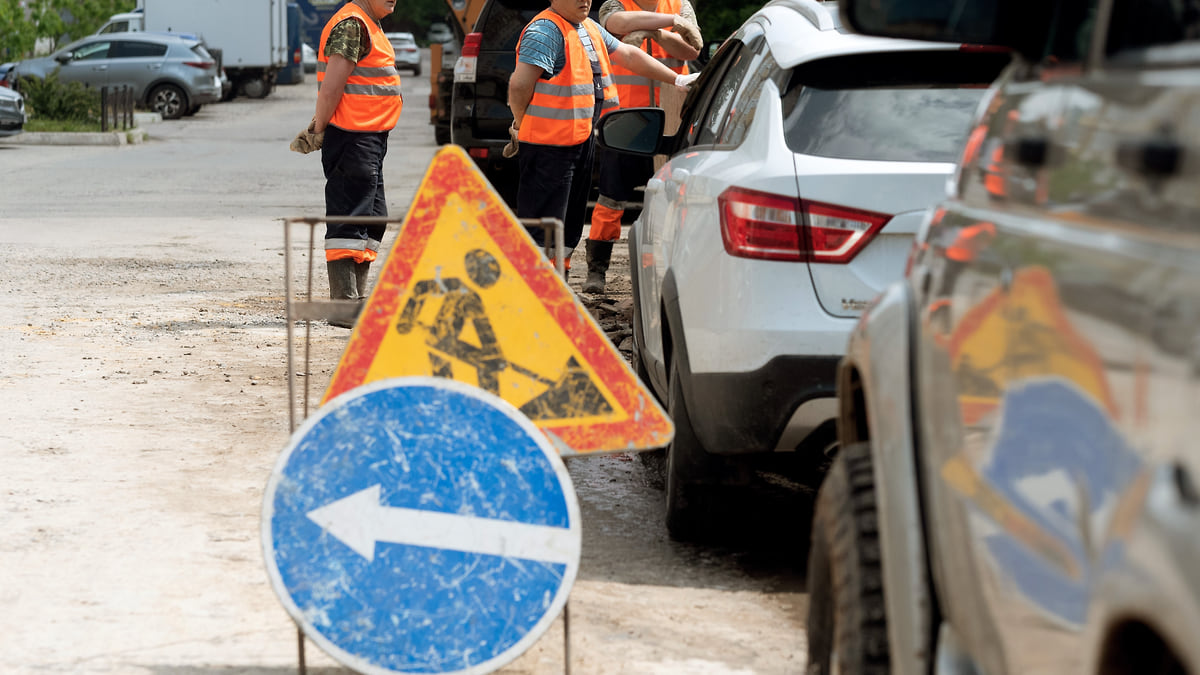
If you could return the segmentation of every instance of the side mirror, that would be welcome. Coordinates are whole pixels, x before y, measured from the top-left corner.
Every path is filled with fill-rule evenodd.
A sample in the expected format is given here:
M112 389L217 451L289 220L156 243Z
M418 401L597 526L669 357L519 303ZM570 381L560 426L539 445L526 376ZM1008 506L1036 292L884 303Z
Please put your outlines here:
M602 119L598 128L598 142L601 146L614 151L640 155L649 155L660 154L666 120L665 111L659 108L646 107L622 109L608 114Z
M57 62L64 65L70 62L73 58L73 52L64 52L59 54L54 57Z

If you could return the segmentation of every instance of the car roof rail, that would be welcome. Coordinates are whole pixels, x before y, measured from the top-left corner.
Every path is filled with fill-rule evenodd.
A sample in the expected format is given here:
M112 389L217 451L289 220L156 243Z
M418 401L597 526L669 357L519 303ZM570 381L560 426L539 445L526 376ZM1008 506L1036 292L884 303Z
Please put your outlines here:
M809 20L821 31L832 30L836 28L836 22L833 14L836 10L836 3L830 2L819 2L815 0L772 0L765 6L781 6L793 9Z

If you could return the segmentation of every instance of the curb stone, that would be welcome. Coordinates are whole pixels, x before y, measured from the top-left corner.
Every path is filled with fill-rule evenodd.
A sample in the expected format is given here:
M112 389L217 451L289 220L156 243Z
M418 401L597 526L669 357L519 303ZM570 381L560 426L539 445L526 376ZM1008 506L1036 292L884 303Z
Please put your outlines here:
M145 141L147 137L146 130L137 127L122 131L98 132L26 132L12 136L0 138L0 144L19 145L49 145L82 146L107 145L114 146L132 144L139 144Z
M103 132L25 132L12 136L0 138L0 144L86 146L103 145L114 146L144 143L148 136L142 125L162 122L160 113L134 112L135 126L127 130Z

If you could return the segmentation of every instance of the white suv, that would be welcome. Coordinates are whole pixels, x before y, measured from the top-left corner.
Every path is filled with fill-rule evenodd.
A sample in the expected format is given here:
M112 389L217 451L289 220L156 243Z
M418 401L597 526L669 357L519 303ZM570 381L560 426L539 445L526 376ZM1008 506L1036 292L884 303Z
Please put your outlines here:
M803 0L773 0L752 16L715 54L685 101L678 133L661 139L662 113L648 108L610 113L601 124L600 143L621 152L666 153L670 159L647 184L643 211L628 235L635 299L634 327L638 373L667 405L677 430L667 454L667 525L675 538L692 538L704 532L704 524L724 511L717 486L744 483L751 473L733 455L797 450L801 465L820 470L835 439L835 371L853 325L868 301L890 282L901 277L913 235L926 210L941 198L986 87L1009 60L1008 54L944 44L865 37L841 28L835 4Z

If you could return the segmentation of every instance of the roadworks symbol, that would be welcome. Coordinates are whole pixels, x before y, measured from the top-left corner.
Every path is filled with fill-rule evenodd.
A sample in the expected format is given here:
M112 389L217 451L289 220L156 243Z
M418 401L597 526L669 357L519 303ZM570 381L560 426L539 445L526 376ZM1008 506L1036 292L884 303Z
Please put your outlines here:
M424 279L417 282L395 326L396 333L407 335L417 330L423 333L432 376L455 379L454 365L456 361L473 368L478 386L496 395L501 395L500 374L507 372L544 386L544 391L519 407L520 411L533 420L550 420L611 414L614 410L602 391L594 384L588 371L581 366L573 354L555 377L548 377L505 358L480 294L475 289L485 290L494 286L501 277L500 265L493 255L482 249L474 249L465 254L464 265L471 284L457 277ZM418 323L418 316L427 304L436 307L432 323Z
M435 376L474 385L504 399L534 421L562 454L648 450L666 445L674 431L665 413L638 381L620 355L471 161L457 146L445 146L435 157L380 273L323 400L327 401L354 387L387 378L406 376Z

